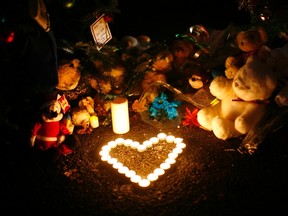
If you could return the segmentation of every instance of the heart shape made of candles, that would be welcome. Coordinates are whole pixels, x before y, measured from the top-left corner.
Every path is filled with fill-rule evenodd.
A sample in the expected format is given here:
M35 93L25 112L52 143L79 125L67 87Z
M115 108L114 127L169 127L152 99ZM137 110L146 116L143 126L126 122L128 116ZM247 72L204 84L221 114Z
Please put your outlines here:
M103 146L100 152L101 158L104 161L106 161L113 166L113 168L117 169L119 173L124 174L128 178L134 183L138 183L140 187L145 187L149 186L151 181L157 180L159 176L164 174L166 169L167 171L176 161L176 159L186 146L183 142L183 138L177 138L172 135L167 135L164 133L159 133L157 137L153 137L145 141L141 145L139 142L129 139L117 138L116 140L108 142L107 144Z

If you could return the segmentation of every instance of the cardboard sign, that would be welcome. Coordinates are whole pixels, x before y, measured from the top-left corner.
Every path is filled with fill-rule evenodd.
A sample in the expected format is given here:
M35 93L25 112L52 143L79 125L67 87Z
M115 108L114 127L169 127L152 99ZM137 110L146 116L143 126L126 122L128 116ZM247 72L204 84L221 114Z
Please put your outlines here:
M92 34L98 50L100 50L106 43L112 39L112 37L108 24L105 20L104 18L104 14L100 16L90 27Z

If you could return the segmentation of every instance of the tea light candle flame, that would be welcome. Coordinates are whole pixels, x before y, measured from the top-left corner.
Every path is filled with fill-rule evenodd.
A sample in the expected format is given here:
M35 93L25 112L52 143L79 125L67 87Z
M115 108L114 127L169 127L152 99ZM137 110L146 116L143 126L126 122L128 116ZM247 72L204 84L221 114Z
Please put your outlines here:
M145 187L146 187L150 185L150 181L146 179L141 179L138 184L140 185L138 186Z
M160 133L156 136L158 137L160 141L164 141L165 140L167 135L164 133Z

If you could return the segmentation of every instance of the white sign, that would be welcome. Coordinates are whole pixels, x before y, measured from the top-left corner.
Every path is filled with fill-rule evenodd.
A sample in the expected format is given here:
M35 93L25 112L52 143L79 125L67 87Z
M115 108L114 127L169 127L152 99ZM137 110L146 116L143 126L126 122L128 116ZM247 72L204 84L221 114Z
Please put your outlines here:
M100 50L106 43L112 39L112 37L108 24L105 20L104 18L104 14L100 16L90 27L92 34L98 50Z

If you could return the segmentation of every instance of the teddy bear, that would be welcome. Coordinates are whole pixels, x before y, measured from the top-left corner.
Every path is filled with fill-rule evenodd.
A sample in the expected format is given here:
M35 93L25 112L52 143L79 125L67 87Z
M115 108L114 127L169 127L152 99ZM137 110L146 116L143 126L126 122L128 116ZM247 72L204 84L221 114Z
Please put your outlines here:
M70 106L64 95L63 96L57 95L57 99L50 99L45 103L44 103L40 109L41 114L41 118L35 122L31 129L30 143L31 147L33 147L38 150L42 151L46 151L50 149L57 149L59 153L66 155L73 152L73 150L63 143L65 139L66 135L71 135L73 132L73 126L71 129L71 125L67 125L67 121L63 118L67 111L69 110Z
M241 136L246 134L261 120L269 106L269 102L271 101L271 97L275 90L278 82L277 77L272 69L268 67L266 62L262 61L258 56L250 56L246 61L246 63L238 70L233 79L230 79L224 76L216 76L211 82L209 87L210 93L220 102L200 109L197 115L197 119L201 127L207 130L212 131L217 138L224 140Z
M98 117L94 109L94 100L92 97L88 96L78 102L78 106L76 107L72 107L71 112L72 117L71 119L72 123L75 127L75 132L79 134L90 134L94 128L100 127L99 126L99 122Z
M261 54L260 52L261 59L267 63L269 67L271 67L278 79L278 89L277 93L275 97L275 101L280 107L284 106L288 106L288 43L286 43L283 47L279 47L272 49L268 48L264 49L261 49Z
M225 63L225 74L227 78L233 78L239 69L241 67L244 65L248 57L252 55L257 55L260 48L266 44L268 40L268 35L266 31L263 27L259 27L255 28L251 28L247 30L243 30L238 32L235 39L236 45L239 50L239 53L235 55L229 56L226 58Z
M64 60L60 61L58 69L58 85L55 87L59 90L74 90L77 86L79 82L81 75L80 68L81 64L79 59L75 58L76 59L68 60Z

